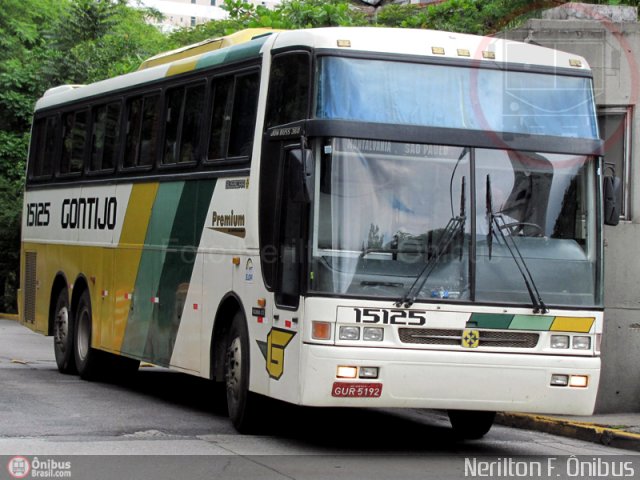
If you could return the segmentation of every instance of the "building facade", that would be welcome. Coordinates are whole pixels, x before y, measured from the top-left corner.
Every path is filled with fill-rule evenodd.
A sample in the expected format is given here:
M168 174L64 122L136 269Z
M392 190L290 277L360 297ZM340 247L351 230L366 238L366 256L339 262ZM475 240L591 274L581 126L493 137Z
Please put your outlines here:
M623 181L619 200L622 208L620 225L614 227L605 227L605 324L602 345L602 371L596 411L601 413L640 411L640 249L640 192L638 180L640 173L640 115L638 111L638 98L640 94L640 27L637 8L633 7L593 5L569 2L561 7L543 12L540 19L530 19L522 27L500 34L505 38L534 43L586 57L593 71L601 137L605 140L605 159L608 173L614 172Z
M161 30L167 32L178 28L193 27L199 24L214 20L220 20L227 17L227 12L220 7L224 4L223 0L130 0L130 5L134 7L138 6L149 7L153 8L159 11L164 15L164 19L155 25ZM261 5L268 8L272 8L281 2L278 0L245 0L249 3L256 5Z

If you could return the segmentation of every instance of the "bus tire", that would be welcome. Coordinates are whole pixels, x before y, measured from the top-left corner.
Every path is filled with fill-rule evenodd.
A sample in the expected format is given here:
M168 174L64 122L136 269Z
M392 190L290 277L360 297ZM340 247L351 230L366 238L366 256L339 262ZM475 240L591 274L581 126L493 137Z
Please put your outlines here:
M73 340L74 338L74 323L69 304L68 292L66 288L62 288L58 293L53 313L54 317L53 322L54 352L58 371L64 374L73 374L77 373L75 361Z
M102 362L100 356L103 353L91 347L92 329L92 312L89 291L85 290L80 297L76 311L75 318L75 332L74 351L76 367L81 378L85 380L93 380L99 376Z
M249 355L249 339L247 326L244 317L241 312L237 312L234 316L232 323L226 337L225 346L225 356L224 369L228 415L236 430L241 433L254 433L260 428L259 407L260 399L256 394L249 391L250 360Z
M482 438L491 428L494 422L496 412L482 411L449 410L448 414L455 436L460 439L469 440L474 440Z

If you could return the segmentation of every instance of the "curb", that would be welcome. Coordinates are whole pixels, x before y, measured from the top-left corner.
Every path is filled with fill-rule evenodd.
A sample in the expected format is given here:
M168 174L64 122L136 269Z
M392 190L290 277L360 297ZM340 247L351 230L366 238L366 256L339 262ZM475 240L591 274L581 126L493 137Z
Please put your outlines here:
M640 451L640 435L626 431L590 423L572 421L561 418L540 415L511 413L499 413L496 417L496 423L505 426L538 431L585 441L602 444L611 447L636 451Z

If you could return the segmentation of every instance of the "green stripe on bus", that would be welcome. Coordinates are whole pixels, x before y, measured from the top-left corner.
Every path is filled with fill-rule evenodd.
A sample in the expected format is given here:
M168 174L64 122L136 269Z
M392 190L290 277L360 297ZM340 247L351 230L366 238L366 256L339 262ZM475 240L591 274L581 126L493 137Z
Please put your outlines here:
M188 181L177 204L177 210L169 237L168 249L162 267L157 295L159 303L156 307L146 344L144 358L158 365L169 365L175 342L185 306L185 302L195 263L196 255L215 185L215 179Z
M473 313L469 321L470 325L468 324L469 327L474 326L472 327L491 329L508 329L514 316L510 314L495 314Z
M551 316L521 315L515 315L510 325L509 329L518 330L548 331L555 317Z
M153 299L158 297L158 287L169 241L180 198L184 189L185 182L160 183L152 210L135 284L133 295L133 300L122 347L123 352L142 358L145 351L148 335L153 318L158 314L158 308Z
M258 57L260 50L267 39L267 37L262 37L245 43L206 53L198 60L195 68L197 69L220 65L227 63Z

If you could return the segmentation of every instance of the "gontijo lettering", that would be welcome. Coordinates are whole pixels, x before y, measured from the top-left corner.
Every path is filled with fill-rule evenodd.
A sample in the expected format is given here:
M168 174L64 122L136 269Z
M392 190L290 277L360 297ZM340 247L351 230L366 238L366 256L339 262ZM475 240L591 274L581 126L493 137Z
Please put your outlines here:
M103 198L95 197L88 197L86 198L75 198L63 200L61 212L61 225L63 229L95 229L102 230L106 229L111 230L115 229L117 214L117 199L114 197L107 197Z

